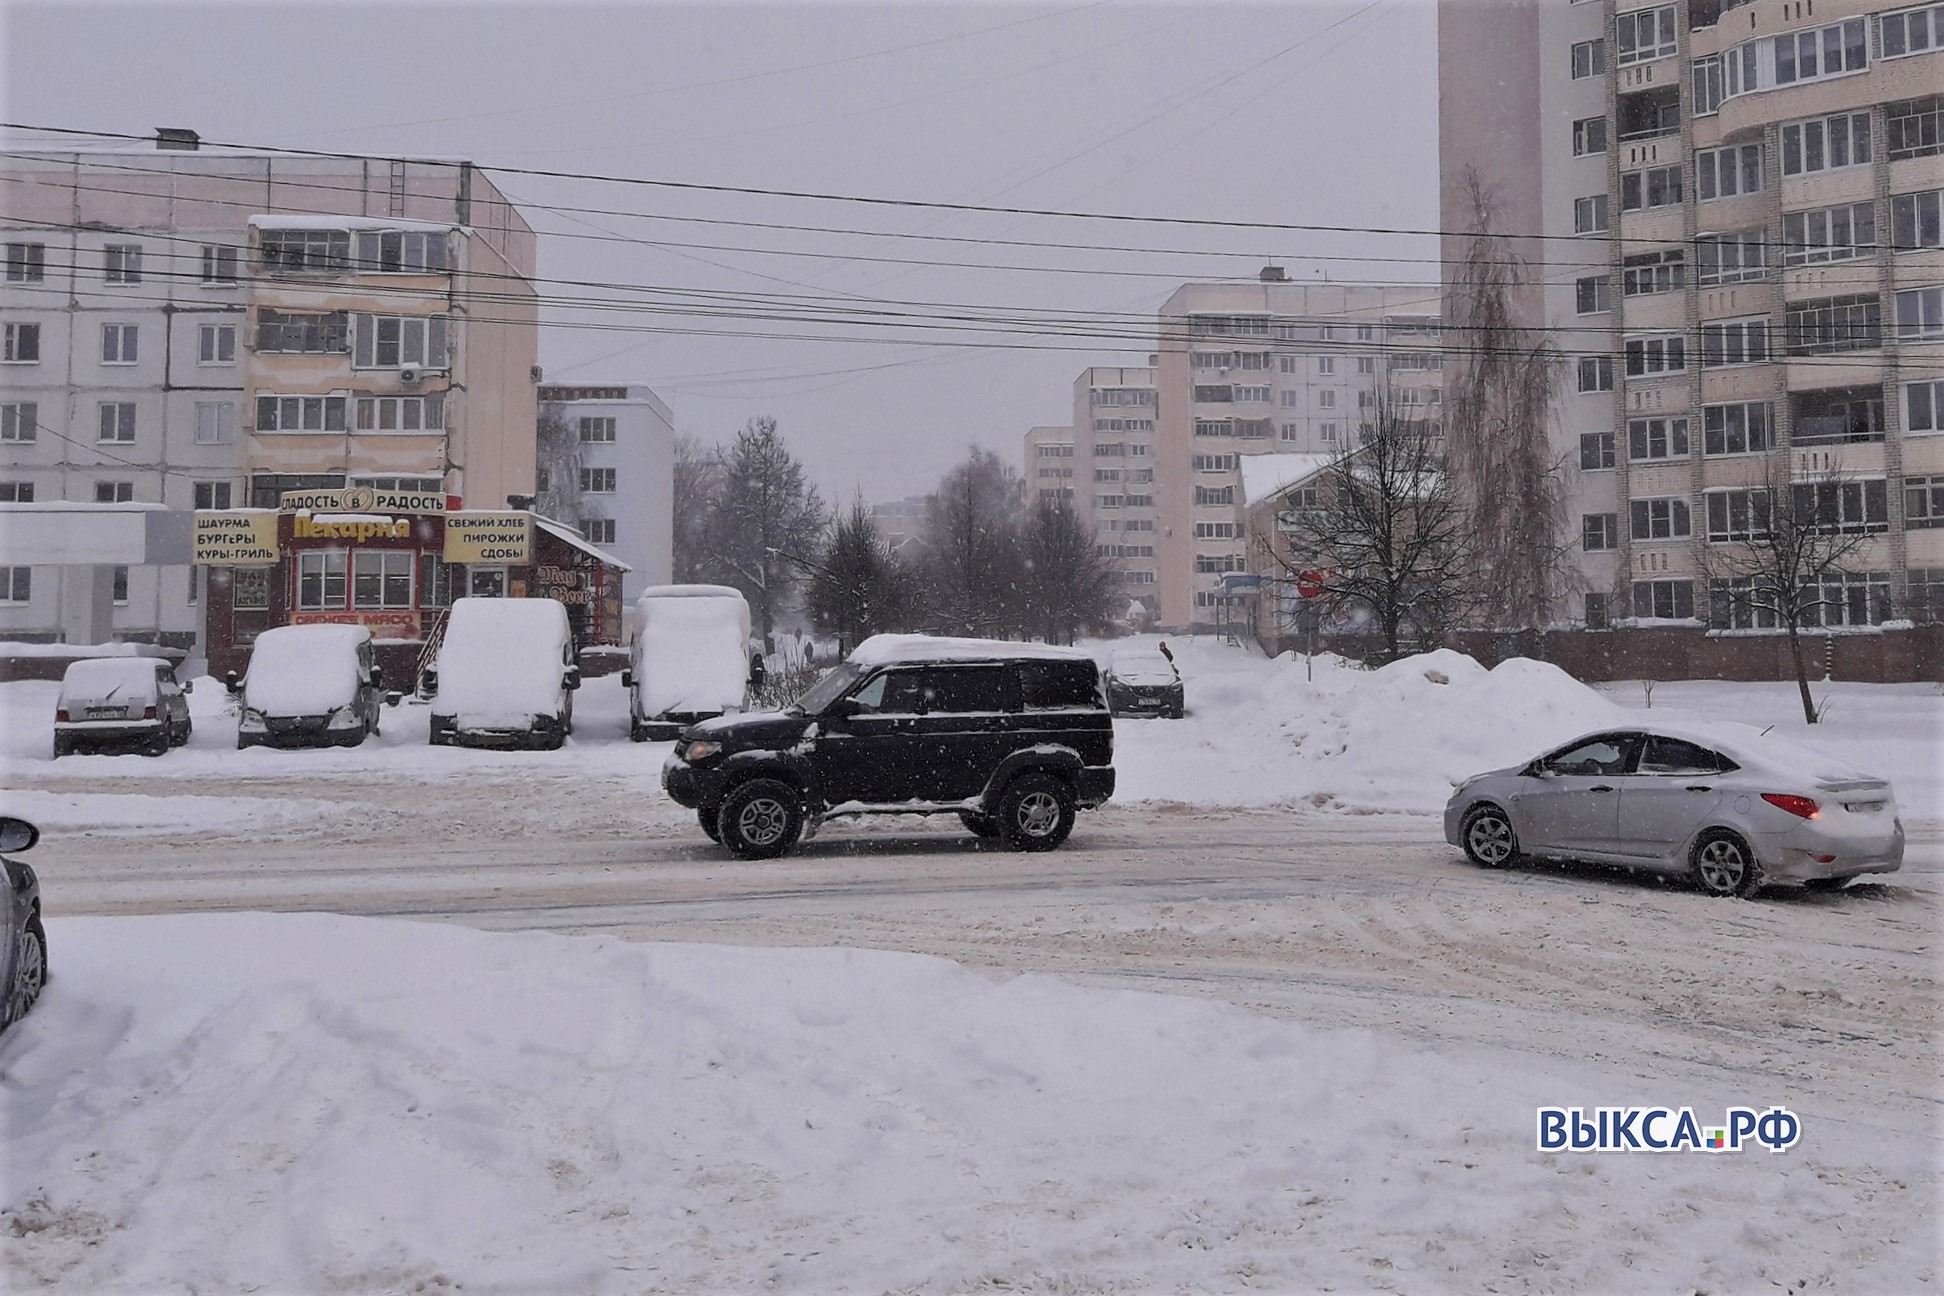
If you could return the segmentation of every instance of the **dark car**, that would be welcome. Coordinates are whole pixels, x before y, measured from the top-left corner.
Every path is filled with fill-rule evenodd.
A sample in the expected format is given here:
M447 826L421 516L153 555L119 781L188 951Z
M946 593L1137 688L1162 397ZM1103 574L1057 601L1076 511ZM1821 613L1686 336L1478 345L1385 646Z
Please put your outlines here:
M1185 690L1179 673L1171 656L1156 647L1126 646L1113 651L1106 681L1109 704L1115 716L1149 715L1179 719L1185 715Z
M957 814L971 832L1019 850L1052 850L1069 835L1077 809L1098 807L1114 793L1112 720L1105 703L1097 664L1081 652L1038 645L883 634L868 640L785 711L709 720L686 730L663 768L663 786L674 801L696 810L705 833L745 858L768 858L788 852L805 830L832 816L874 813Z
M38 829L23 820L0 817L0 862L4 862L6 884L0 888L0 971L0 1032L25 1015L39 997L48 975L47 950L38 880L30 865L4 856L30 849L38 840Z

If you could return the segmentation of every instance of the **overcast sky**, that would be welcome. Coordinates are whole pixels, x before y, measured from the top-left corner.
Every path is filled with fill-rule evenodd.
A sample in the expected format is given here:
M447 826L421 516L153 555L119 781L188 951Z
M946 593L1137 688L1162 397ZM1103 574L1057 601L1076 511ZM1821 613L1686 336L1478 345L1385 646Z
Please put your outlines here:
M7 120L115 131L186 125L211 139L276 146L467 157L481 164L898 199L1339 226L1430 228L1436 225L1435 10L1424 0L1185 6L1090 0L1062 5L598 5L463 6L22 4L3 7ZM750 416L772 414L829 495L884 500L924 491L974 442L1017 458L1028 426L1069 422L1072 379L1088 364L1144 364L1153 311L1180 282L1252 275L1271 256L1297 277L1421 282L1435 301L1435 246L1424 240L1113 223L680 191L500 173L499 185L530 208L542 278L622 284L631 310L550 310L541 350L549 380L645 380L674 408L678 431L725 440ZM1075 251L936 241L941 236L1081 244ZM814 233L665 219L674 216L864 231ZM670 290L715 293L712 318L670 312L699 300ZM1001 336L967 314L1032 320ZM830 321L804 323L804 308L835 311ZM543 283L548 295L587 290Z

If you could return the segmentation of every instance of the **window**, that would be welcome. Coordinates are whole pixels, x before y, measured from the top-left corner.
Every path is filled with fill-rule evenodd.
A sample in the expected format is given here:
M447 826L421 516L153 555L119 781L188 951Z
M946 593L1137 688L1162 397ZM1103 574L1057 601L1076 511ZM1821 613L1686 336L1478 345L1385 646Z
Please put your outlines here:
M1616 66L1623 66L1650 61L1673 54L1676 50L1676 27L1674 6L1666 6L1620 14L1616 20Z
M1609 276L1599 275L1576 279L1576 312L1581 315L1606 312L1611 309Z
M1581 234L1607 231L1609 227L1608 194L1602 193L1575 199L1575 232Z
M1581 357L1578 363L1578 390L1582 393L1607 392L1613 390L1614 378L1613 359L1609 356Z
M1583 548L1588 551L1612 550L1618 547L1617 513L1583 514L1582 537Z
M232 483L227 481L198 481L193 484L194 508L201 510L208 509L229 509L232 503Z
M346 312L290 314L268 309L259 309L256 351L278 353L340 353L347 350L349 318Z
M1623 173L1620 177L1621 185L1621 209L1625 211L1679 204L1683 199L1682 167L1675 165Z
M103 365L134 365L138 358L138 326L131 324L111 324L102 325L101 357Z
M1828 389L1799 393L1792 399L1793 413L1791 440L1794 445L1835 444L1883 441L1886 435L1884 403L1880 386L1870 385Z
M1824 354L1881 347L1880 303L1874 293L1788 303L1785 324L1787 351L1793 355Z
M25 603L31 600L31 568L26 566L0 567L0 603Z
M1935 155L1940 152L1940 139L1944 137L1944 96L1932 96L1890 103L1886 107L1886 147L1890 161Z
M444 273L448 268L448 245L444 231L359 231L356 237L358 270L365 273Z
M237 329L235 325L203 324L198 329L198 365L226 365L235 363Z
M347 398L341 395L260 395L257 399L256 431L260 433L325 432L342 432L346 430Z
M1709 622L1714 629L1775 629L1779 623L1772 598L1750 575L1736 578L1717 578L1710 581L1709 593L1710 597Z
M1944 191L1935 189L1925 192L1892 196L1890 203L1894 251L1903 252L1944 247L1944 232L1940 232L1940 206Z
M580 472L580 489L585 493L612 493L616 491L616 468L582 468Z
M1792 486L1795 518L1805 527L1824 532L1855 533L1881 532L1888 530L1887 483L1883 478L1857 480L1800 482Z
M1944 620L1944 568L1912 568L1907 574L1908 605L1911 618L1920 623L1935 623Z
M1196 522L1194 526L1194 539L1237 539L1239 524L1232 522Z
M353 368L398 368L408 366L443 369L447 366L447 316L416 317L358 314L353 317Z
M1861 626L1881 624L1890 617L1889 572L1848 573L1844 572L1826 572L1805 584L1804 590L1817 600L1806 609L1804 625L1838 626L1843 625Z
M1209 471L1218 472L1236 470L1238 459L1237 454L1196 454L1191 457L1191 466L1193 471Z
M1199 506L1231 506L1234 502L1234 486L1212 487L1195 486L1194 491L1194 505Z
M34 283L44 282L45 245L37 242L8 242L6 246L6 281Z
M1628 421L1629 462L1689 457L1689 419L1683 418L1666 418L1637 419Z
M1333 422L1324 422L1319 425L1318 438L1323 443L1334 443L1338 440L1339 432L1338 425ZM1294 439L1293 434L1289 439Z
M32 443L38 440L38 408L36 402L13 402L0 405L0 442L11 443Z
M602 544L611 544L615 542L616 528L615 519L583 519L581 526L582 535L591 543Z
M1101 483L1119 482L1122 477L1122 469L1095 469L1094 474L1094 482Z
M1636 769L1641 773L1680 775L1686 776L1721 773L1739 768L1716 753L1686 740L1650 735Z
M1096 406L1151 406L1156 403L1154 389L1120 388L1118 389L1095 389L1090 392L1090 403Z
M1574 121L1573 126L1573 155L1578 156L1601 154L1607 152L1607 121L1603 115Z
M36 323L6 323L4 327L4 349L0 351L0 359L13 363L38 363L40 359L40 325Z
M1320 375L1333 375L1336 371L1334 357L1325 356L1316 358L1317 372Z
M95 483L94 493L95 503L116 503L131 502L133 498L133 483L125 481L104 481Z
M263 610L269 608L269 568L237 568L232 570L232 586L231 603L233 608L241 610Z
M1944 432L1944 379L1905 384L1905 431L1909 433L1931 433ZM4 440L4 424L0 424L0 440ZM33 406L26 407L30 412Z
M408 608L413 606L412 591L413 553L405 550L359 550L353 557L352 606L359 608Z
M1888 59L1934 51L1944 47L1944 5L1934 5L1884 14L1878 18L1878 53L1880 58Z
M1704 368L1763 362L1769 358L1767 316L1703 323L1700 328L1701 362Z
M1723 97L1723 73L1720 55L1709 55L1694 59L1692 65L1692 93L1693 113L1696 117L1717 113Z
M1690 507L1686 499L1672 497L1631 500L1630 509L1630 537L1637 542L1688 538L1691 533Z
M1718 456L1765 452L1774 446L1770 406L1766 401L1703 406L1704 456Z
M1626 371L1629 376L1640 376L1685 371L1685 359L1684 338L1678 334L1627 337L1624 344Z
M1929 528L1944 527L1944 476L1905 478L1905 525L1909 528Z
M1290 389L1279 392L1280 405L1285 408L1295 408L1300 407L1302 400L1302 393L1300 389Z
M1122 442L1096 442L1093 448L1093 457L1126 457L1126 444Z
M1331 409L1335 408L1337 403L1336 399L1337 393L1333 390L1322 390L1317 393L1317 403L1320 408Z
M104 249L104 269L106 282L113 284L138 284L142 282L142 250L140 244L107 244Z
M264 229L260 236L261 267L268 274L336 274L348 271L350 255L350 232L345 230L288 230Z
M1615 433L1608 431L1583 433L1580 437L1580 467L1584 470L1612 469L1616 466Z
M1221 403L1230 402L1232 390L1228 385L1196 385L1193 390L1193 399L1198 402Z
M331 609L342 608L346 605L347 567L348 554L343 551L310 551L298 553L298 608L303 609Z
M1245 564L1242 556L1235 554L1223 555L1195 555L1195 571L1199 574L1215 574L1245 570Z
M436 431L443 427L443 395L436 394L420 397L383 397L361 396L356 399L356 429L360 431Z
M1861 202L1802 212L1788 213L1783 216L1784 245L1783 260L1786 266L1846 260L1874 254L1876 250L1875 211L1873 202Z
M1584 596L1584 622L1587 629L1607 629L1609 624L1608 595L1604 592L1587 592Z
M1697 198L1702 201L1760 192L1763 187L1762 146L1757 143L1696 151L1695 158Z
M136 421L136 405L132 402L103 402L98 407L98 442L128 443L135 441Z
M1623 295L1629 297L1661 293L1678 290L1685 286L1685 253L1680 250L1666 250L1623 257Z
M1898 340L1911 341L1944 338L1944 286L1900 291L1895 295Z
M578 432L580 443L611 443L615 441L615 428L616 420L612 417L583 417L578 420Z
M1716 542L1746 541L1769 533L1770 499L1768 490L1757 487L1709 491L1704 497L1708 541Z
M1357 372L1361 375L1370 375L1375 373L1375 361L1374 357L1365 356L1357 358Z
M238 279L238 250L235 246L206 244L201 247L201 280L206 285L234 286Z
M421 553L419 560L419 583L420 605L427 608L449 606L452 596L451 568L438 553Z
M1571 46L1570 55L1572 79L1584 79L1605 74L1605 42L1602 38L1578 43Z
M1240 403L1269 403L1271 390L1268 386L1245 386L1239 385L1232 388L1234 401Z
M1220 420L1196 419L1194 427L1194 436L1233 436L1233 424L1231 420Z
M1691 580L1660 580L1633 583L1633 615L1638 618L1655 619L1692 619L1694 615L1693 586Z
M1871 114L1867 110L1784 124L1780 130L1783 175L1790 176L1869 164L1871 160Z
M34 502L35 492L34 483L17 481L0 481L0 502L29 503Z
M204 445L232 444L236 441L237 407L233 402L196 402L196 426L194 436L195 444Z
M1747 42L1728 52L1724 59L1724 98L1866 70L1868 61L1865 21L1860 18L1822 27L1791 32Z

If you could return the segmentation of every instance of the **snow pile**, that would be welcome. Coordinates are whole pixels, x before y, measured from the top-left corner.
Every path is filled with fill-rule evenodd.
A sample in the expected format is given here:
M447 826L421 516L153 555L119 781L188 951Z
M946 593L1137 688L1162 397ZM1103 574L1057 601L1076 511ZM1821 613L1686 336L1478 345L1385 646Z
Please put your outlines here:
M290 625L264 631L254 642L244 685L244 705L272 717L323 716L354 701L359 683L358 650L370 637L369 629L360 625Z
M1699 1114L1787 1093L1710 1093L1619 1073L1558 1068L1513 1051L1431 1053L1364 1032L1324 1032L1197 999L1079 988L1033 976L998 983L942 960L884 952L649 945L316 915L234 914L57 921L49 935L56 973L41 1004L1 1045L8 1172L0 1196L0 1264L18 1283L84 1291L989 1291L1231 1290L1586 1291L1917 1290L1936 1247L1927 1216L1928 1153L1851 1120L1806 1114L1803 1143L1787 1154L1580 1156L1534 1152L1535 1104L1692 1103Z
M530 726L535 716L559 713L563 678L568 660L570 633L564 605L549 598L498 599L466 597L453 602L437 665L437 694L431 707L436 715L454 717L460 729L518 729Z
M70 664L64 672L60 693L63 704L72 703L84 705L90 702L153 700L157 693L157 670L168 663L157 657L118 657L87 658Z
M338 822L358 818L359 806L348 803L297 797L236 797L184 794L69 793L28 789L0 789L0 813L26 819L47 833L102 835L145 835L157 833L256 832L333 817ZM114 757L98 757L100 761L114 761Z
M742 593L727 586L681 585L650 588L636 601L634 630L634 664L642 716L653 717L669 713L718 713L742 709L749 671L750 612Z
M129 643L113 643L90 645L9 641L0 641L0 658L13 657L162 657L162 653L152 645Z

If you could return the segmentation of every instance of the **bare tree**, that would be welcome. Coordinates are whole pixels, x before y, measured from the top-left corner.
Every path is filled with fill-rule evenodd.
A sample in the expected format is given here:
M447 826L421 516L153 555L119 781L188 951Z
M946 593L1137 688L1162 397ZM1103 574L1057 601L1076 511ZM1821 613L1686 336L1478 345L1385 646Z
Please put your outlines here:
M1024 628L1051 643L1070 643L1080 630L1104 630L1114 613L1117 589L1113 572L1099 553L1092 530L1079 519L1068 499L1042 497L1027 517L1021 538Z
M809 572L804 605L817 629L838 639L840 658L871 634L904 629L914 616L916 596L915 578L879 535L870 511L860 498L831 524L829 537L818 558L801 563Z
M710 555L709 538L712 516L720 493L722 472L720 447L707 446L691 435L678 435L673 442L673 529L672 576L677 583L709 583L722 575Z
M942 630L964 634L1002 636L1018 628L1023 573L1019 545L1020 486L1017 473L994 453L974 446L966 459L949 471L930 500L925 532L923 576L931 620Z
M748 597L766 645L773 631L776 614L801 578L801 567L787 555L802 555L816 548L825 524L826 509L816 488L807 482L802 465L789 451L772 417L753 418L721 458L721 481L709 529L707 551L713 564L721 568L726 582L739 588Z
M578 527L583 518L583 501L580 486L581 457L577 430L568 423L564 405L550 403L541 407L536 430L537 485L535 508L541 514Z
M1445 403L1449 466L1455 488L1472 518L1477 543L1471 549L1481 587L1492 589L1492 599L1479 614L1498 626L1543 627L1549 623L1571 544L1565 533L1561 462L1551 449L1550 424L1563 366L1562 357L1544 334L1516 322L1514 299L1529 287L1530 271L1499 232L1496 196L1474 168L1466 168L1465 179L1470 207L1469 240L1450 285Z
M1321 612L1367 616L1382 634L1386 661L1398 658L1408 637L1434 640L1465 618L1479 602L1474 577L1478 549L1475 530L1424 422L1408 417L1386 392L1380 392L1371 425L1360 444L1339 452L1279 520L1276 538L1265 536L1257 542L1286 580L1308 571L1322 574Z
M1709 585L1709 620L1716 628L1781 629L1786 633L1806 723L1817 724L1820 715L1811 695L1801 638L1803 628L1885 619L1887 607L1872 608L1870 587L1845 580L1843 564L1871 541L1871 532L1888 526L1882 482L1844 479L1837 470L1789 481L1785 461L1772 457L1765 484L1740 492L1710 493L1709 536L1727 536L1729 545L1710 545L1703 562Z

